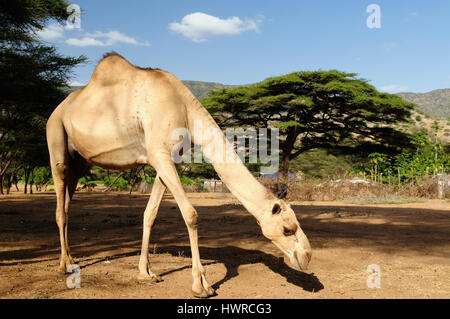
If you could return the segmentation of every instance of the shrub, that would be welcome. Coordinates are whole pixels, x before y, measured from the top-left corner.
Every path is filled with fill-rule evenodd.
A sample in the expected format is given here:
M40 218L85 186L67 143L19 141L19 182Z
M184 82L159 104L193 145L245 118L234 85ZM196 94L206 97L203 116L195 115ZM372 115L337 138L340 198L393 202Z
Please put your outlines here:
M141 180L144 181L150 184L154 184L155 180L155 177L146 177Z
M187 176L183 175L180 176L180 180L183 186L184 185L191 185L195 183L198 184L200 184L200 181L197 179L193 179Z
M121 176L114 182L114 185L112 185L112 188L118 190L128 190L129 188L129 183L126 179ZM112 177L112 176L108 178L106 178L103 182L104 186L109 187L116 177Z

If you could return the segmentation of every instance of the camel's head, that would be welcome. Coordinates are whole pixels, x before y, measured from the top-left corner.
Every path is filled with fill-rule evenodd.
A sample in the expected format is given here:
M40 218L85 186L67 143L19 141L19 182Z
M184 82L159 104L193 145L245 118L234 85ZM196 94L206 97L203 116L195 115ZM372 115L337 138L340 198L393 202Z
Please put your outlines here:
M270 212L265 212L263 218L258 221L261 227L264 236L271 240L289 259L291 264L297 269L307 269L311 256L311 246L306 236L302 230L294 212L290 206L281 200L276 200L270 208Z

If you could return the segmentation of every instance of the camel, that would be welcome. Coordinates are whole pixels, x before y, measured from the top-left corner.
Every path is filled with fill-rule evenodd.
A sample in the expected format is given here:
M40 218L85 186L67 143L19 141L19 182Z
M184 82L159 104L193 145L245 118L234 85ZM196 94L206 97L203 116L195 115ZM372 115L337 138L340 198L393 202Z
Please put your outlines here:
M57 200L56 211L56 222L59 229L61 250L59 271L66 273L73 262L68 242L68 217L70 202L74 194L78 180L91 164L112 169L127 169L142 165L152 165L157 173L150 197L144 213L142 242L138 278L158 282L162 278L152 272L149 265L149 241L153 224L166 188L171 192L180 210L188 231L192 256L192 292L195 297L206 298L216 293L206 279L205 271L200 260L197 230L197 212L191 204L181 184L172 155L179 150L180 140L170 138L174 129L183 128L189 131L192 145L200 145L202 150L208 148L210 154L214 155L217 148L211 147L210 129L218 130L217 138L229 146L228 141L210 114L183 83L169 72L157 69L137 67L115 52L105 55L96 67L88 84L84 87L70 94L53 112L49 118L46 129L51 168ZM273 242L289 259L293 267L300 270L306 269L311 259L311 246L299 223L294 212L288 204L276 197L254 178L233 150L233 161L212 160L213 167L231 192L255 218L262 230L263 235ZM193 130L194 122L201 122L201 130Z

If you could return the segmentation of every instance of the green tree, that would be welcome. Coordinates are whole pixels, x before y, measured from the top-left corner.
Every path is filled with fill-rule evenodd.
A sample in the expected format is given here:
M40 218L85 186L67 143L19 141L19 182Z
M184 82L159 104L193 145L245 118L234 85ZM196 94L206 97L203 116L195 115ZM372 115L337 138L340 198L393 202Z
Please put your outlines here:
M415 148L414 152L397 155L394 160L394 165L400 169L401 176L405 180L409 180L411 176L411 169L413 172L414 176L424 176L427 174L439 173L443 171L448 172L450 165L450 156L444 145L436 141L434 137L428 132L423 130L414 134L413 133L412 142Z
M270 127L278 128L280 133L281 175L286 179L290 161L303 153L312 149L325 149L337 154L357 153L366 156L371 153L376 152L389 154L397 152L408 145L408 135L394 127L399 122L408 121L414 105L395 95L379 92L365 80L356 78L356 74L333 70L329 71L295 72L282 76L269 78L259 83L246 87L218 90L211 92L208 98L202 99L202 103L211 113L221 126L239 126Z
M450 159L448 146L435 141L433 133L425 130L420 131L412 134L410 139L413 149L409 152L403 152L395 155L391 155L374 152L367 157L371 160L361 165L355 166L348 172L369 173L375 173L378 179L382 173L384 183L389 181L389 176L399 175L400 180L410 182L414 180L412 178L427 176L442 172L448 173L450 165Z
M66 10L68 3L62 0L19 0L11 1L1 0L0 5L0 74L0 138L0 192L3 184L3 176L15 161L15 167L21 166L26 172L33 172L35 167L47 165L48 161L47 148L45 140L45 125L47 119L55 107L64 99L66 94L63 90L71 74L71 68L87 59L83 56L74 58L61 56L54 47L43 44L36 36L36 31L41 30L51 21L63 21L69 17Z

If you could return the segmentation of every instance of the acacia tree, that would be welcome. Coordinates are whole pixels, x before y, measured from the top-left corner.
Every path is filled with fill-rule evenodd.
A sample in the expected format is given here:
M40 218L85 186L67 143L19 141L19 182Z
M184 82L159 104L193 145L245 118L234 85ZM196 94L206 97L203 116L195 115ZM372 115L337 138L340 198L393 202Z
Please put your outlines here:
M36 31L42 30L51 20L62 21L68 18L68 14L66 10L68 3L63 0L23 0L7 1L1 0L0 5L0 150L0 192L3 184L3 176L11 166L32 169L37 165L47 165L48 159L45 137L45 126L47 119L53 110L67 94L63 90L69 77L72 67L86 60L83 56L75 58L60 56L54 47L43 44L36 36Z
M389 154L397 152L409 145L408 135L396 128L396 123L409 120L414 105L395 95L379 92L365 80L356 78L357 74L333 70L325 71L296 72L282 76L269 78L259 83L250 86L212 91L208 97L202 100L203 105L207 108L221 126L237 126L272 127L280 129L280 152L281 162L280 173L283 178L287 177L290 161L308 150L321 148L336 153L354 153L367 155L376 151Z

